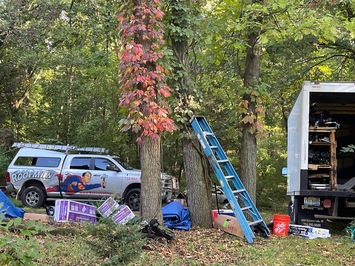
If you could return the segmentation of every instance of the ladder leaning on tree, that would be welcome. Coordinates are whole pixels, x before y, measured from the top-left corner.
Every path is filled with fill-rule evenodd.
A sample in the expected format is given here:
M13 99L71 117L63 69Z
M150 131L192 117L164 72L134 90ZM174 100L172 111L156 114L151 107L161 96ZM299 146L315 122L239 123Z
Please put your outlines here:
M193 129L196 134L207 157L211 165L222 188L222 189L228 200L243 232L248 242L253 244L253 238L255 238L254 231L258 231L266 238L269 234L269 230L267 226L245 188L239 177L218 141L209 125L203 116L194 116L190 122Z

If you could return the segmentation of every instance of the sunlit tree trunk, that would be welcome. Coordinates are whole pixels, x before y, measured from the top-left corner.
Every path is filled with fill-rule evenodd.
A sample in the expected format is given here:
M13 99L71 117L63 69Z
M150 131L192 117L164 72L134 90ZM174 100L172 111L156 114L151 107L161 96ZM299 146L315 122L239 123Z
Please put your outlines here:
M143 220L149 221L154 218L155 218L162 222L162 214L161 210L162 206L161 192L162 186L160 175L161 171L160 152L160 137L151 138L146 136L142 138L140 154L141 167L142 171L141 176L141 216Z

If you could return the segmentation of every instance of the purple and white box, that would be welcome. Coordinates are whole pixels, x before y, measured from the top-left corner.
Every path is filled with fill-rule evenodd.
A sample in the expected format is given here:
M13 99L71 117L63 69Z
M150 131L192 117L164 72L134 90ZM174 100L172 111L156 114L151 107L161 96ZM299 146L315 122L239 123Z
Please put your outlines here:
M97 209L100 214L104 217L108 217L119 208L119 204L112 198L110 197Z
M124 205L120 205L115 213L111 217L113 221L117 224L121 224L123 225L135 217L134 213L131 210L128 206Z
M96 221L96 207L91 205L78 202L70 200L56 200L55 205L54 220L58 222L66 222L70 221L75 222L86 222L95 223Z

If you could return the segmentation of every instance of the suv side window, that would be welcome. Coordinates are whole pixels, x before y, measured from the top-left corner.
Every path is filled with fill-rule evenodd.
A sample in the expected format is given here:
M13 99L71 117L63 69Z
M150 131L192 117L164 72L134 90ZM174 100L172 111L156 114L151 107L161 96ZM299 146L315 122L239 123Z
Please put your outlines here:
M61 160L60 158L52 158L38 157L36 161L35 165L39 167L58 167L59 164Z
M73 158L70 165L70 169L76 169L89 170L90 168L90 164L91 158L87 157L77 157Z
M15 162L14 165L19 166L27 166L46 167L58 167L58 164L59 166L61 160L60 158L48 157L18 157Z
M113 167L116 167L111 161L105 158L95 158L94 163L94 169L97 170L101 170L105 171L107 170L107 166L109 166L109 165Z

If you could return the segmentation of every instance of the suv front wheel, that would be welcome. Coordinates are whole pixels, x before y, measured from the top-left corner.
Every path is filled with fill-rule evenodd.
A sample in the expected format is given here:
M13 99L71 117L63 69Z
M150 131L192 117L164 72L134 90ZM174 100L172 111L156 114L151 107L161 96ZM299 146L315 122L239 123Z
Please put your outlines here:
M133 211L138 211L140 207L140 196L141 192L140 188L134 188L130 190L129 190L126 195L125 198L125 202L129 208Z
M44 203L46 196L44 190L35 186L29 186L31 187L27 187L23 192L21 196L21 201L24 206L28 207L37 208L41 207Z

